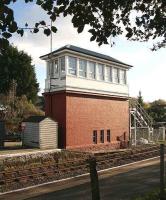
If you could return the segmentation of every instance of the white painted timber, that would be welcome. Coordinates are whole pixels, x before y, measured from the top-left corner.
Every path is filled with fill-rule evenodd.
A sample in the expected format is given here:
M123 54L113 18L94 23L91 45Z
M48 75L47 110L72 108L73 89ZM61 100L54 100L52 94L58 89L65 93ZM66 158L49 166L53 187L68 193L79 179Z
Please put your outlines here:
M23 145L31 147L34 147L42 149L57 149L58 147L58 123L49 118L46 118L39 122L25 122L25 129L23 135Z
M128 96L128 86L126 85L117 84L100 81L92 80L81 78L74 77L70 76L67 76L66 79L66 89L69 90L78 91L94 93L103 94L113 95L120 96Z
M54 149L58 148L58 123L48 118L44 119L44 120L40 122L40 129L39 127L40 133L40 149Z
M38 123L30 122L25 122L25 129L23 135L23 145L31 147L37 147L35 148L39 147L39 125Z
M45 81L45 92L50 92L66 90L70 91L79 92L84 92L92 94L100 94L107 95L124 97L128 97L129 95L129 91L127 81L127 71L129 70L122 65L116 64L109 64L108 61L100 60L97 58L91 57L83 55L72 53L71 52L67 54L66 51L64 55L65 57L65 63L66 75L61 76L60 72L58 77L54 77L50 78L47 74L47 78ZM105 67L110 67L111 71L115 68L118 69L118 73L120 70L124 70L125 74L125 79L123 84L112 82L107 81L108 76L106 80ZM75 75L70 75L68 71L69 56L74 56L77 60L77 74ZM79 59L83 59L87 61L86 77L79 77L79 72L78 74L79 68ZM89 62L93 62L97 65L96 66L95 72L96 71L95 79L90 79L88 72L89 70ZM98 72L97 67L99 64L103 65L104 69L103 70L104 75L103 80L99 80L99 76ZM54 59L59 59L60 55L56 56L55 55ZM109 80L114 80L113 77L113 72ZM49 59L46 61L49 62ZM47 67L48 69L48 64ZM120 78L119 76L118 79Z

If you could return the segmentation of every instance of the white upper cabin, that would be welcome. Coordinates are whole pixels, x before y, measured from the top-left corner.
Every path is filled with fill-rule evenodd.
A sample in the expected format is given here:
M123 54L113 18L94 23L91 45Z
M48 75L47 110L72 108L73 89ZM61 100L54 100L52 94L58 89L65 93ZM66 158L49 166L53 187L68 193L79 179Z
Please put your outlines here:
M45 92L61 91L64 90L76 92L81 92L93 94L107 95L123 97L127 97L128 95L127 73L128 69L133 66L128 65L108 56L91 51L74 46L70 45L67 45L49 54L42 56L41 59L45 60L47 64L47 76L45 82Z

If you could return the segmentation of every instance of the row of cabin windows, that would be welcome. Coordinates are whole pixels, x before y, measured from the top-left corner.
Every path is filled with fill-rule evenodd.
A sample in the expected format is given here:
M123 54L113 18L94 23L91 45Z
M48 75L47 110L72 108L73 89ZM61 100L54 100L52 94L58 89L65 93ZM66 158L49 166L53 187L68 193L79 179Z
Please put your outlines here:
M77 76L85 78L101 80L115 83L126 84L126 70L120 69L118 68L105 65L82 59L78 59L75 57L69 56L68 59L68 74L70 75ZM48 76L54 77L58 74L61 73L61 75L65 75L65 57L60 57L59 60L59 67L58 64L58 60L55 60L51 62L49 62L48 71ZM77 72L78 69L78 74Z
M98 140L98 135L97 130L94 130L93 133L93 143L96 144L97 144ZM100 143L104 143L104 136L105 138L104 130L100 130ZM106 133L106 138L107 140L105 141L110 142L111 142L111 134L110 130L107 130Z
M53 78L60 73L62 74L60 75L65 75L65 64L66 66L65 61L65 56L59 58L59 62L58 64L58 60L55 60L48 62L47 72L48 76L51 76L49 77Z
M79 72L78 70L79 77L87 77L91 79L103 80L116 83L125 84L126 84L126 72L125 70L114 67L113 68L110 66L106 66L102 64L97 63L97 64L94 62L81 59L79 59L77 63L77 57L73 57L69 56L69 63L68 74L76 76L77 74L77 64Z

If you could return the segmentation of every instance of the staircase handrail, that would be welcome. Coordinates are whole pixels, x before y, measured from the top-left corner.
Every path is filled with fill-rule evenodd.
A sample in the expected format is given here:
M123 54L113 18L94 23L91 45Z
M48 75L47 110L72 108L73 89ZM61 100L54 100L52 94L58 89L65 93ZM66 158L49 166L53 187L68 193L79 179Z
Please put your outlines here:
M134 99L133 101L130 101L130 107L133 108L131 109L136 108L136 111L140 112L142 116L143 115L145 118L145 120L151 127L153 123L153 120L147 113L143 107L139 104L138 100Z

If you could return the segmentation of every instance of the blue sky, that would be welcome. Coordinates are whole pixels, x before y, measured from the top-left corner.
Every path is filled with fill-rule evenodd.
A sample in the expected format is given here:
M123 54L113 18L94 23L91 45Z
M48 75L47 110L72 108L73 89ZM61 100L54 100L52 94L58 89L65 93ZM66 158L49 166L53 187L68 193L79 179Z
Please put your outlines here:
M83 33L79 34L77 33L76 29L74 29L69 17L67 18L59 18L58 20L54 25L58 27L58 32L55 34L53 34L53 49L56 49L67 44L71 44L85 48L102 53L109 55L115 58L134 66L128 73L128 80L129 86L130 96L137 96L140 89L142 92L142 94L145 101L152 101L158 99L166 99L166 93L164 90L166 83L166 68L164 60L164 56L166 56L166 49L161 49L153 53L150 49L153 43L152 42L144 43L127 41L123 36L116 38L116 44L113 48L108 45L103 45L100 47L94 42L89 42L90 35L87 31L87 28ZM40 60L38 57L49 52L50 50L50 37L45 36L42 32L37 34L33 34L26 32L23 38L15 34L11 41L11 42L21 50L23 50L29 54L33 59L33 63L35 67L36 72L38 81L40 85L41 92L43 92L44 87L44 83L46 72L45 62ZM49 22L48 16L37 6L33 3L25 4L21 0L11 6L15 9L15 17L18 22L20 27L23 26L27 21L30 26L36 22L42 20Z

